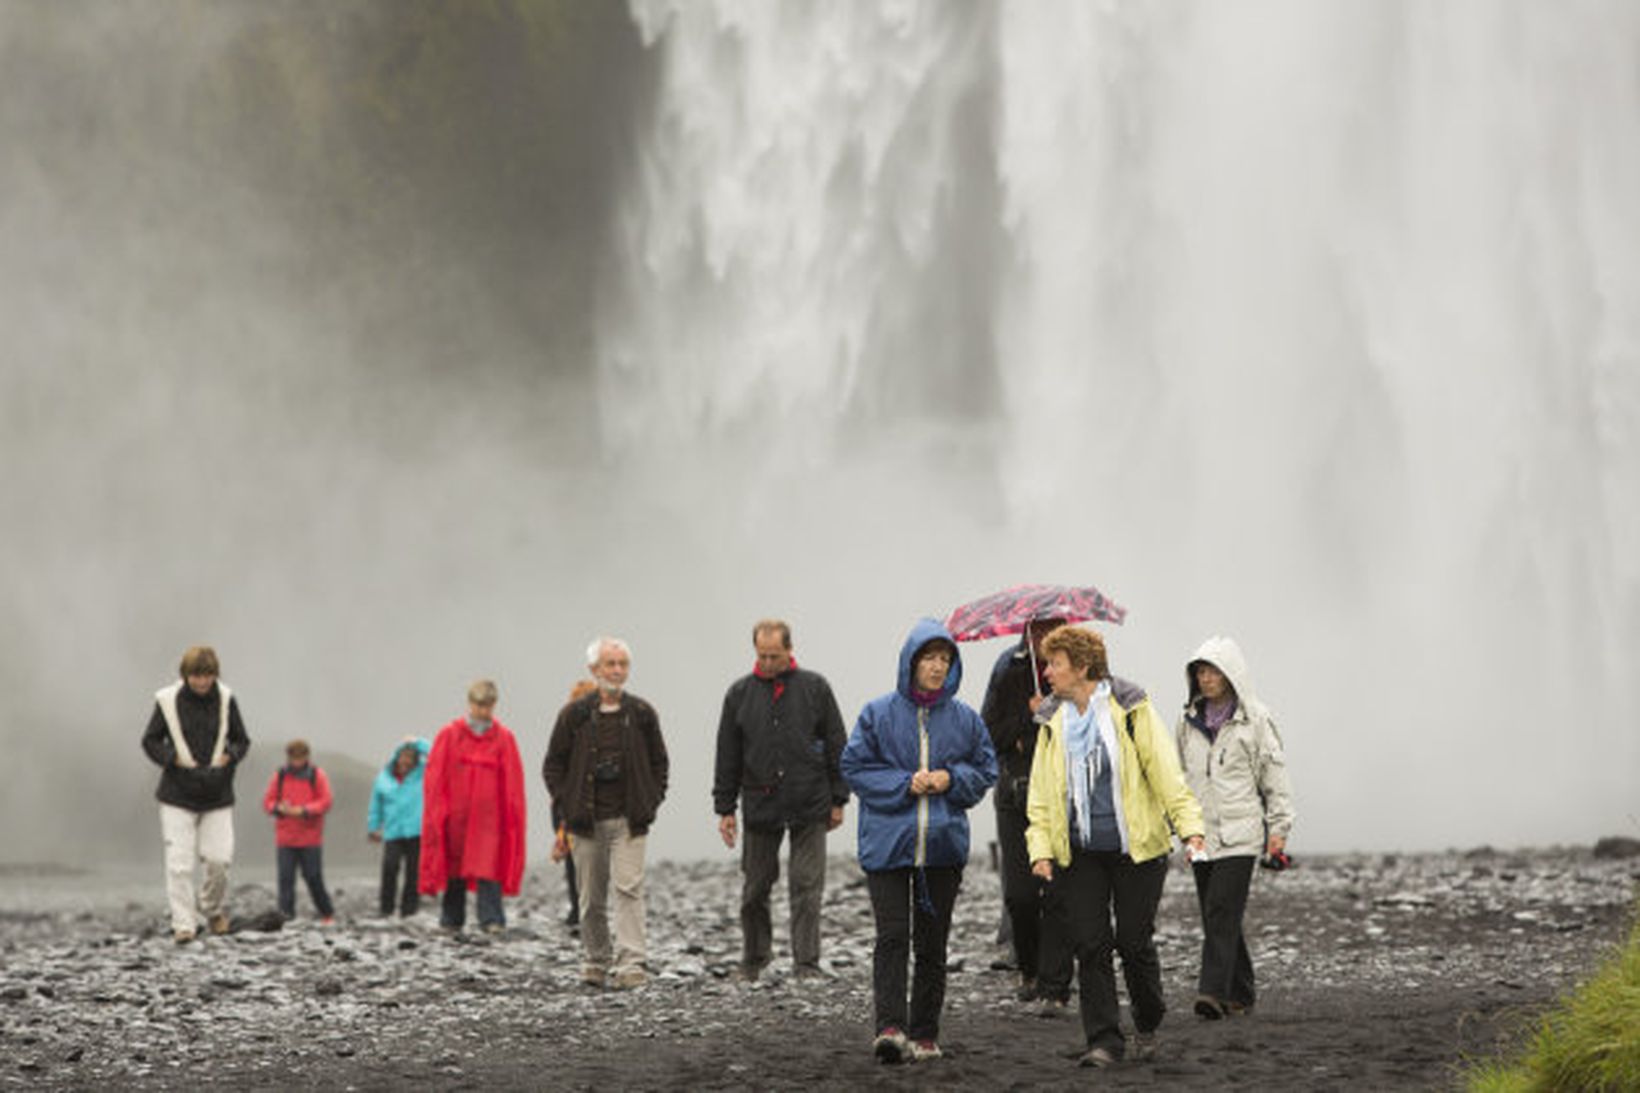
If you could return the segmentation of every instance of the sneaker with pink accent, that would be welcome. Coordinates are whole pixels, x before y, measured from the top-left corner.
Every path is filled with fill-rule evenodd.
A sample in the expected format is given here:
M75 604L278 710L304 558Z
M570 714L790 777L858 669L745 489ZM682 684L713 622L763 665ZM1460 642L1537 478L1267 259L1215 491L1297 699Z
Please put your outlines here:
M890 1026L883 1029L873 1041L873 1054L879 1062L887 1064L898 1064L908 1061L911 1056L911 1047L905 1035L898 1027Z
M942 1052L936 1041L929 1039L920 1039L912 1042L910 1048L913 1061L920 1062L931 1061L942 1057Z

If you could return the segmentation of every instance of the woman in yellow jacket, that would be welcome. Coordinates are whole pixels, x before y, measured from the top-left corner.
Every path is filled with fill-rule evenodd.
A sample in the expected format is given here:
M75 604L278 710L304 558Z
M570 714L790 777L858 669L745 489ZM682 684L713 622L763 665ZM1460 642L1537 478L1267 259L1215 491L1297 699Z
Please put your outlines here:
M1060 931L1077 963L1080 1009L1087 1050L1079 1062L1085 1066L1107 1067L1125 1056L1126 1042L1120 1027L1111 952L1120 953L1135 1025L1134 1056L1143 1059L1155 1057L1155 1032L1165 1012L1158 955L1152 938L1174 830L1196 853L1204 849L1201 809L1182 777L1173 740L1141 688L1110 676L1102 638L1087 629L1062 626L1042 642L1047 678L1060 702L1038 735L1028 795L1026 840L1034 874L1045 881L1046 918Z

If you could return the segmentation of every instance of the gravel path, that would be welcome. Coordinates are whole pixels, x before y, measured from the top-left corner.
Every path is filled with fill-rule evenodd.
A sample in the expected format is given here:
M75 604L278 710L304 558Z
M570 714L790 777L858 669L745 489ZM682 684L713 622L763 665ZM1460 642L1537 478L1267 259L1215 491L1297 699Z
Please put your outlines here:
M635 992L595 992L579 985L577 943L562 924L563 894L556 869L531 873L501 938L443 936L427 912L408 925L371 918L372 881L361 873L334 878L343 925L326 930L300 920L277 932L244 931L178 948L165 932L158 873L140 886L129 876L0 870L0 1088L398 1088L417 1082L440 1088L1007 1088L1012 1086L1182 1089L1451 1088L1462 1058L1491 1053L1624 936L1632 913L1640 861L1601 861L1582 851L1312 857L1284 875L1259 874L1248 917L1263 994L1253 1017L1202 1023L1189 1012L1198 941L1193 885L1182 867L1170 874L1158 925L1169 1007L1159 1060L1093 1074L1073 1066L1081 1035L1075 1015L1050 1019L1010 1000L1014 975L991 967L999 902L995 875L971 867L958 905L941 1061L908 1068L881 1068L869 1057L871 915L860 875L850 859L831 861L825 912L826 980L788 981L779 963L762 983L741 985L727 976L738 955L738 874L733 863L652 865L649 877L652 982ZM271 909L270 887L251 883L233 891L236 915ZM776 898L777 951L786 911Z

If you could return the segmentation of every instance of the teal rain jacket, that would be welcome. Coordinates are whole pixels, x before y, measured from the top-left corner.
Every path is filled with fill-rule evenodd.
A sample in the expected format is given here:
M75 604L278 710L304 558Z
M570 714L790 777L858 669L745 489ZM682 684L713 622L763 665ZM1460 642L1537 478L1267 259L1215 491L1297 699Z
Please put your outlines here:
M373 785L366 827L371 832L381 832L385 839L419 838L421 834L423 803L423 776L431 743L425 737L397 744ZM394 766L399 752L406 748L414 748L417 754L417 763L401 782L395 775Z

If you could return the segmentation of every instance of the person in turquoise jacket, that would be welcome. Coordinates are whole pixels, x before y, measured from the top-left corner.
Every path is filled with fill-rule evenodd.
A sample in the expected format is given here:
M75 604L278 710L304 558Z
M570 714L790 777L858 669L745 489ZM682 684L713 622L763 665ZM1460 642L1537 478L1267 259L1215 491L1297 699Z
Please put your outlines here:
M956 698L961 678L961 659L949 630L933 619L916 623L900 651L896 690L869 702L862 710L840 760L841 774L860 801L857 860L866 874L876 927L873 973L876 1031L872 1052L884 1063L938 1059L938 1026L943 1006L948 933L970 843L967 811L979 803L998 777L996 759L988 730L976 711ZM907 958L914 946L914 973L907 1006Z
M402 890L397 901L400 915L407 917L415 914L419 907L418 881L423 803L423 773L431 742L424 738L406 738L395 749L374 783L367 820L370 841L384 843L380 892L380 913L387 918L394 913L395 891L400 889L398 874L402 864L404 871Z

